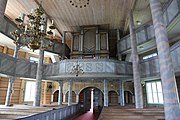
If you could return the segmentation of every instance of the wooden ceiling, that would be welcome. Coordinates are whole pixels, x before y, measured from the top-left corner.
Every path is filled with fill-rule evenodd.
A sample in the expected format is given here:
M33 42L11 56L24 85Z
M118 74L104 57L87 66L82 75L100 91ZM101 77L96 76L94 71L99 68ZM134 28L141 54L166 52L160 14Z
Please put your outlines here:
M26 14L30 13L30 12L32 8L34 9L39 6L36 4L41 2L39 1L42 1L42 5L45 11L51 19L53 19L55 23L58 30L62 32L63 31L78 31L79 26L90 25L107 25L109 29L116 29L118 28L123 29L126 20L128 15L129 10L133 7L134 3L135 0L90 0L88 6L84 8L77 8L71 5L69 1L70 0L17 0L8 0L7 7L5 13L8 16L13 20L18 17L20 13L24 13Z
M42 1L42 4L43 8L50 19L54 20L55 25L57 29L61 34L65 31L70 31L75 32L79 30L79 26L94 25L102 25L106 26L107 27L105 28L110 30L115 29L128 30L128 14L130 9L134 9L134 15L135 21L141 21L142 23L146 23L146 22L151 20L151 16L149 8L149 4L148 0L89 0L89 5L86 6L88 7L82 8L77 8L71 5L70 0L12 0L8 0L8 1L5 13L9 18L13 20L18 17L20 13L22 13L29 14L31 10L37 8L40 1ZM69 33L66 38L69 43L71 38L72 39L71 35Z

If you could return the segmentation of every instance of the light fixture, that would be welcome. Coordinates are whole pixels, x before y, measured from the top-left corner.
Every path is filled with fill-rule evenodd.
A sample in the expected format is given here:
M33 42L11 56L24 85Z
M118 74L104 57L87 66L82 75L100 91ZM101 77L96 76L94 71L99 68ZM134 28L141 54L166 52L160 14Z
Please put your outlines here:
M146 85L145 81L141 81L142 88L143 87Z
M136 21L137 25L141 25L142 24L141 21Z
M85 7L90 4L89 3L90 0L69 0L70 4L75 7L78 8L78 7L81 8Z
M83 74L84 73L81 65L77 62L72 66L71 72L69 73L77 75L76 76L76 77L80 75L78 74Z
M26 15L22 13L21 13L19 17L14 20L18 23L18 27L19 29L13 32L11 32L11 35L16 39L14 43L17 45L24 46L26 46L34 51L35 50L39 49L42 43L43 48L48 48L52 47L52 42L49 38L48 40L46 39L48 34L51 35L53 35L52 29L55 29L54 25L50 26L50 28L51 30L46 33L47 24L47 20L46 15L45 15L41 4L39 4L39 7L34 10L32 9L30 14ZM27 17L28 19L27 23L24 22L24 18ZM42 42L43 39L43 44Z

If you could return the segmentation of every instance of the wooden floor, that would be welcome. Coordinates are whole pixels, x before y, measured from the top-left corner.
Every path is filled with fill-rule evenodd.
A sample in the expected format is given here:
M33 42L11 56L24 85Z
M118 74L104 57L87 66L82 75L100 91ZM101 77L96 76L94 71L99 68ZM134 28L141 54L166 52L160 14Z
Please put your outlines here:
M10 107L7 107L3 105L0 105L0 119L6 120L11 119L21 118L26 116L33 115L38 113L43 112L50 110L53 110L55 108L60 108L65 106L53 105L44 105L40 107L34 107L31 105L14 105Z
M126 107L114 106L110 106L112 107L104 107L104 108L101 114L102 116L102 120L162 120L166 119L164 117L164 112L163 108L150 108L138 109Z
M90 111L87 111L87 112L80 114L77 116L71 119L68 120L98 120L99 114L99 113L94 112L94 113Z

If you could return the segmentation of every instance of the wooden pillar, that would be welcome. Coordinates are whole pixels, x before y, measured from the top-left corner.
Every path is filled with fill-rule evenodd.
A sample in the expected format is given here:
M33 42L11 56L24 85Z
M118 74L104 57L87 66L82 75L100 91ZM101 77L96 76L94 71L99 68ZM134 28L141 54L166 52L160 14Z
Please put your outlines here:
M119 83L119 96L120 106L125 106L124 95L124 85L122 80L120 80Z
M72 104L72 91L73 81L71 79L69 82L69 88L68 101L68 106L71 106Z
M39 57L37 69L36 79L35 94L35 98L33 104L33 106L40 106L41 96L42 81L43 67L44 55L44 51L42 47L43 45L43 39L41 42L41 47L39 51Z
M17 77L11 76L10 76L8 85L6 97L5 106L9 106L11 101L11 99L13 88L13 84L16 78ZM16 59L18 58L18 52L20 48L20 46L15 46L14 53L13 57Z
M143 107L143 95L142 91L141 82L139 70L139 59L137 51L137 44L135 30L133 15L133 11L130 11L129 18L129 26L130 32L131 42L132 58L133 62L132 60L133 66L133 78L134 82L135 98L135 102L136 108L138 108L142 109Z
M168 36L167 32L166 27L163 21L163 13L161 5L160 0L150 0L150 5L153 22L154 27L155 31L156 42L157 46L158 56L160 68L160 72L162 83L163 93L164 103L165 119L168 120L179 120L180 118L180 108L176 82L174 71L172 63L172 59L170 53L169 45Z
M62 39L62 43L63 47L62 45L63 51L62 58L60 59L64 60L65 58L65 54L66 50L65 52L66 44L66 30L65 32L64 30Z
M99 32L98 27L96 30L96 56L95 56L97 60L100 56L99 55L100 49L100 45Z
M120 31L121 30L117 29L117 45L119 43L120 39ZM117 53L118 51L117 55L118 53L118 59L121 60L121 54L119 52L120 47L119 49L118 47L120 46L117 46Z
M62 98L63 86L63 81L59 81L59 90L58 101L58 105L62 105Z
M108 106L108 81L106 80L104 80L104 106Z

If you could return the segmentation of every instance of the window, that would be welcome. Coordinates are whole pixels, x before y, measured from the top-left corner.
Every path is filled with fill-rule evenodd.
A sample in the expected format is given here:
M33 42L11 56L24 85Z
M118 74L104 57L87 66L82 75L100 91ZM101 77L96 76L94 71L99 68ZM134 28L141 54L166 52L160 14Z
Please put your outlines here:
M149 104L163 104L163 97L162 90L162 86L160 81L156 81L154 82L147 82L146 85L147 101Z
M37 63L38 63L38 61L39 59L35 57L30 57L30 62Z
M157 56L157 53L154 53L143 57L143 60L151 58Z
M34 95L35 91L35 82L33 81L26 81L25 88L24 102L25 101L34 101L35 93Z

